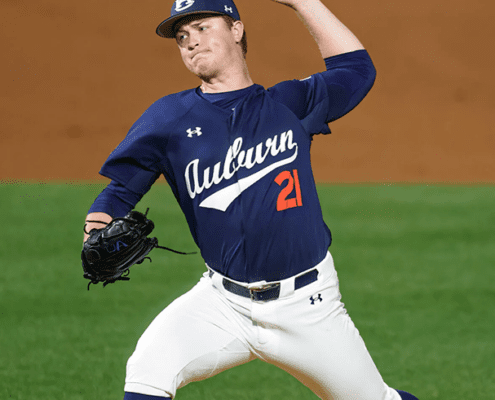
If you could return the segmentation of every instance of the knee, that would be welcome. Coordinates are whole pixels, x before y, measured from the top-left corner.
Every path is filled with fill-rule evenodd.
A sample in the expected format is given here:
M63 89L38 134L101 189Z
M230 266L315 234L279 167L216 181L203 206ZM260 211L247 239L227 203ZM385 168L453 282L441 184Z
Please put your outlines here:
M154 396L136 393L130 392L125 392L124 400L171 400L171 398L169 397L164 397Z

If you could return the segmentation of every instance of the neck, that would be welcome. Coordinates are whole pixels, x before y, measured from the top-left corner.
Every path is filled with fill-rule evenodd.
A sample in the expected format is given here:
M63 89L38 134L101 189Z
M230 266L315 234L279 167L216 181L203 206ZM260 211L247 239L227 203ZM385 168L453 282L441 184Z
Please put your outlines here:
M202 83L200 87L203 93L216 93L233 91L243 89L253 85L253 82L250 76L246 65L244 63L244 68L240 71L222 76L217 76L210 79L202 78Z

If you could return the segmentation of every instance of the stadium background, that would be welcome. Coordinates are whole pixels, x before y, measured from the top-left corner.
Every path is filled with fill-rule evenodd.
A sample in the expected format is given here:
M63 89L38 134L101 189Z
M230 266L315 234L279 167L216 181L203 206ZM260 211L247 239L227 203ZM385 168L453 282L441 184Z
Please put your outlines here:
M495 54L493 50L495 3L481 0L425 1L355 0L325 2L335 14L360 38L372 57L378 71L376 83L369 95L350 115L332 124L333 136L316 138L313 154L316 180L323 182L493 182L495 178L494 157L495 139L492 133L495 104ZM36 2L7 0L0 3L2 63L0 69L2 119L0 133L0 179L87 180L99 179L97 172L108 155L124 136L132 124L151 103L169 93L197 86L199 81L184 68L174 41L163 39L154 34L154 28L169 14L169 2L152 0L110 2L45 0ZM316 46L292 10L266 0L238 0L237 4L248 33L248 61L254 81L267 87L282 80L303 78L325 68Z
M351 114L332 124L333 135L314 138L313 161L324 217L334 235L333 252L345 304L383 376L389 385L413 392L421 399L489 399L495 392L495 291L495 248L493 244L495 181L493 128L495 95L494 60L495 4L486 0L419 0L323 1L362 40L378 69L377 82L367 98ZM121 398L125 364L143 330L164 306L193 286L205 269L200 257L153 251L153 262L133 268L130 282L118 282L103 289L100 284L87 293L79 258L84 214L106 182L96 172L136 119L153 101L169 93L199 85L197 79L184 70L174 42L157 37L153 31L169 12L169 2L152 0L114 2L57 0L1 0L0 5L0 208L3 212L0 243L0 399L72 400ZM315 44L291 10L266 0L236 0L248 33L248 60L254 80L267 87L283 79L303 78L325 68ZM283 371L257 361L180 390L180 400L316 399L307 389ZM196 250L191 235L167 185L155 185L137 207L143 212L148 206L161 244L185 251Z

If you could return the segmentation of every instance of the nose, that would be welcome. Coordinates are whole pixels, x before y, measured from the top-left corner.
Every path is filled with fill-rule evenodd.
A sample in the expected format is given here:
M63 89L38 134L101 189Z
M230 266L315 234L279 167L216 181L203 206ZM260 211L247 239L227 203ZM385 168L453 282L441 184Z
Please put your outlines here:
M188 49L192 51L193 50L199 45L199 36L197 33L193 32L191 32L189 38L187 46L188 46Z

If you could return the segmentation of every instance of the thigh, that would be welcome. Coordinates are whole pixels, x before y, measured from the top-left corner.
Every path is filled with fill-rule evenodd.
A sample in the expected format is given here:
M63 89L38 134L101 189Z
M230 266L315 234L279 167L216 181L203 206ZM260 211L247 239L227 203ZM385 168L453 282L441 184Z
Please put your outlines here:
M212 288L210 279L203 279L193 289L173 302L155 318L140 338L134 352L128 361L125 391L154 395L165 395L174 397L177 389L193 381L203 380L224 370L249 361L254 358L239 334L227 305Z
M288 302L277 311L278 324L282 327L276 352L273 356L272 362L292 374L322 399L348 400L352 399L369 400L399 400L398 394L385 384L370 355L361 336L342 304L336 274L325 283L316 283L302 289Z

